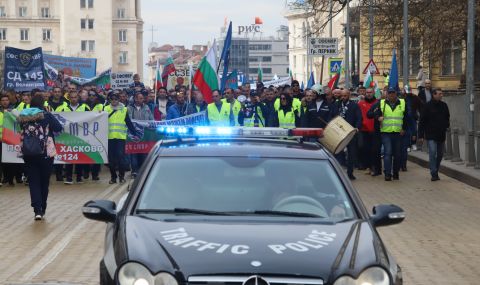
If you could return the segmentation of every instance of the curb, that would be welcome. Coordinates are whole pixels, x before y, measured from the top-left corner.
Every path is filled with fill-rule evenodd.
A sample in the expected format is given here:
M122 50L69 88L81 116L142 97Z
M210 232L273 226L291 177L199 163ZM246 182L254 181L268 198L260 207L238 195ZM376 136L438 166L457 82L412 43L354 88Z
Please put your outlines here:
M441 173L452 178L464 183L470 186L480 189L480 177L468 174L459 170L449 167L445 165L441 165L439 171ZM417 156L409 155L408 160L428 169L429 167L429 161Z

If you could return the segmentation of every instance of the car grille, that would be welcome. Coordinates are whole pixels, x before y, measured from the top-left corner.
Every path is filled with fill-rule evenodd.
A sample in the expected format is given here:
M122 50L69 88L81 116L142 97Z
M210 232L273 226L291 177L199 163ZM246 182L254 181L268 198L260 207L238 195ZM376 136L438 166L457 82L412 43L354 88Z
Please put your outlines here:
M315 278L293 277L271 276L233 276L228 275L224 276L190 276L188 279L188 284L191 285L323 285L324 283L322 279ZM259 281L254 277L258 277Z

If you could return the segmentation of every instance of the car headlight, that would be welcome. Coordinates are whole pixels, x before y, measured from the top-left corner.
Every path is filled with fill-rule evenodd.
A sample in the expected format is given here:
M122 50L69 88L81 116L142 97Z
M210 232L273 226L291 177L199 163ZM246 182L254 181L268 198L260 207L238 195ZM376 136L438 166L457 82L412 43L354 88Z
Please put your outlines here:
M368 269L361 273L357 280L349 276L344 276L339 278L335 281L334 285L390 285L390 278L387 272L383 269L379 267L373 267Z
M131 262L123 265L120 269L118 275L118 280L120 285L179 285L175 278L171 275L167 273L160 273L154 276L150 272L146 267L138 263Z

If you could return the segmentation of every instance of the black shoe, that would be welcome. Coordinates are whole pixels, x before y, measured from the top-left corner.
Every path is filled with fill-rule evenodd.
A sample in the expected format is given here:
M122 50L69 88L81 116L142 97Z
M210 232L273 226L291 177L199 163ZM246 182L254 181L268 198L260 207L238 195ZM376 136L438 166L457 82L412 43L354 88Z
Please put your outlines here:
M119 183L124 184L122 183L126 183L126 181L123 177L119 179Z
M385 181L392 181L392 180L391 176L387 175L385 177Z
M401 170L403 172L407 172L407 167L402 167Z
M432 176L431 181L436 181L440 180L439 176Z
M393 176L393 180L399 180L399 175L398 174L394 174Z
M99 179L100 181L99 176L92 176L92 181L99 181Z
M111 179L109 182L109 184L116 184L117 183L116 179Z
M379 172L373 172L371 175L372 177L379 176L382 174Z
M348 179L352 180L356 180L356 177L352 174L351 174L347 176L350 178Z
M87 174L85 175L83 175L83 179L87 180L88 178L89 180L89 175Z
M79 184L83 184L84 182L82 178L83 177L77 177L76 179L76 183Z

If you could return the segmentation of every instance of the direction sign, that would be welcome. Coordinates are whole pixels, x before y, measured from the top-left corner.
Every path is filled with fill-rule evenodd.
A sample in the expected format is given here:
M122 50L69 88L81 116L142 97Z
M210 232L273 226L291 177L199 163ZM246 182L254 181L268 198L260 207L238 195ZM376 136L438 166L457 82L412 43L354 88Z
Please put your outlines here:
M375 74L380 74L379 70L376 65L373 59L371 59L365 68L363 72L363 74L367 74L367 71L370 70L370 72L372 75Z
M339 51L338 50L338 38L309 38L308 41L309 46L308 50L308 54L310 55L317 56L333 56L338 55Z
M328 67L329 65L329 74L332 75L336 74L341 68L342 63L343 59L341 58L329 58Z

